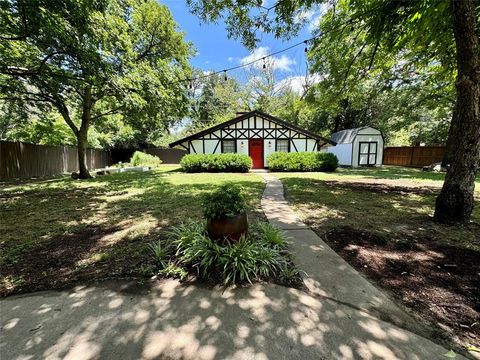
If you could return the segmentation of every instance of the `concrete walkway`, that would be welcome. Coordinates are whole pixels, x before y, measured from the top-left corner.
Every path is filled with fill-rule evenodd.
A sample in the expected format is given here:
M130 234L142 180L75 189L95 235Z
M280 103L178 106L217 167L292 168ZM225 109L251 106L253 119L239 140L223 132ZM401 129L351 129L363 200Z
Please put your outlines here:
M403 311L346 262L327 245L322 239L300 220L284 199L284 188L280 180L271 174L261 174L267 184L262 199L262 208L269 221L284 231L291 243L293 252L300 267L309 276L304 279L310 293L328 298L334 301L365 311L377 317L418 332L429 331L424 329L412 318Z
M233 289L207 288L195 285L183 285L175 280L158 281L141 288L126 282L116 282L76 287L68 291L51 291L7 298L0 301L1 320L0 359L295 359L445 359L446 349L406 329L420 329L412 324L412 320L333 252L295 216L283 199L283 187L271 174L264 174L267 184L262 204L268 218L292 237L294 249L299 265L310 274L306 281L309 291L290 289L270 284L257 284L250 287ZM456 359L465 359L457 354Z

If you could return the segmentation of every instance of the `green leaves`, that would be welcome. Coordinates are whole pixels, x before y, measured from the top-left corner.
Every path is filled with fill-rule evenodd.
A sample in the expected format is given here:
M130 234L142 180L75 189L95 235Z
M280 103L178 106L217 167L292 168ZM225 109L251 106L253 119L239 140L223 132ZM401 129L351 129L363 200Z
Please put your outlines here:
M221 154L192 154L186 155L181 159L180 163L182 170L189 173L202 172L239 172L241 173L248 172L252 165L252 160L247 154L227 153L223 153Z
M245 198L240 189L237 185L231 183L227 183L222 185L216 190L204 196L202 203L203 212L206 219L216 219L235 216L244 213L247 207Z
M8 95L8 100L20 106L39 107L39 104L48 104L60 114L74 131L79 128L81 122L87 127L102 122L99 127L108 128L105 124L110 118L115 123L133 127L137 132L136 136L146 139L151 130L160 129L159 134L173 121L177 121L187 112L187 101L182 83L178 81L186 78L190 71L187 58L192 55L191 45L184 41L184 34L179 31L167 7L153 0L142 1L138 0L79 1L65 0L53 6L43 1L32 1L25 7L22 1L14 1L3 4L0 8L2 25L2 40L0 44L0 90L2 95ZM92 93L92 102L85 103L87 89Z
M193 268L202 279L218 279L225 285L231 285L246 282L251 283L258 279L283 278L289 281L300 274L291 262L288 253L286 252L287 244L285 239L278 229L267 223L254 223L247 237L242 237L238 242L221 245L213 241L206 236L204 224L199 222L190 222L174 228L169 234L177 250L176 254L179 264L186 268Z
M294 152L290 153L284 152L276 152L268 155L268 163L270 171L324 171L328 172L335 171L338 166L338 159L334 154L317 152Z

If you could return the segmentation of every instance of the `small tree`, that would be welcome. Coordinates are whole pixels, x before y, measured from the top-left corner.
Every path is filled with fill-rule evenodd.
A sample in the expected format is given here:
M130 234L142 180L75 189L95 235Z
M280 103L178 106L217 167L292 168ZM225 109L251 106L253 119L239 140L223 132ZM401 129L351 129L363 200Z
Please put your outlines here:
M182 33L177 32L176 25L168 9L152 0L60 1L54 3L38 0L26 1L18 0L3 3L0 8L0 97L5 101L39 107L46 106L57 110L76 136L78 146L80 179L90 177L86 162L87 136L90 126L105 117L120 113L132 127L147 127L152 124L159 126L181 116L186 110L186 101L181 80L188 76L189 45L184 41Z

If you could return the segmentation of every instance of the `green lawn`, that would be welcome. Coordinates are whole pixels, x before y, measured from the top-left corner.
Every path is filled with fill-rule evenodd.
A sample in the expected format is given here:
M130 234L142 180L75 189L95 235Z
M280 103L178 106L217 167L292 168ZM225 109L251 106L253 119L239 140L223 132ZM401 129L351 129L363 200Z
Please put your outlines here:
M480 203L480 177L477 177L475 189L476 205L472 218L472 225L465 227L453 227L436 224L432 221L436 196L442 186L445 173L425 172L418 169L388 166L379 168L362 168L356 169L340 168L334 173L277 173L285 185L288 198L295 205L306 222L325 231L341 226L347 226L368 231L382 237L395 238L402 238L406 236L428 236L444 242L480 249Z
M154 270L146 246L151 241L165 236L164 231L173 225L191 219L199 219L201 215L201 195L230 180L241 186L251 208L250 217L261 217L260 200L265 184L257 174L185 174L177 171L177 167L162 166L160 170L142 173L122 173L98 177L90 180L74 181L67 177L40 181L24 181L5 183L0 189L0 210L3 218L0 224L0 293L48 288L65 284L74 281L113 276L133 276L150 275Z
M416 184L420 185L425 184L441 186L445 177L445 173L439 172L427 172L420 169L392 166L383 166L376 168L358 168L354 169L350 168L338 168L336 172L332 173L318 173L308 174L308 177L314 178L320 180L341 180L339 181L349 180L353 181L358 180L369 180L373 179L378 180L395 180L399 185L407 183ZM476 179L476 191L480 193L480 173ZM283 173L282 177L298 177L298 173Z
M387 168L355 170L342 169L334 173L276 173L284 185L287 199L306 223L339 254L348 262L418 315L423 321L430 320L432 324L439 324L449 339L456 338L460 346L478 343L480 339L477 325L478 317L478 276L480 268L480 183L476 182L476 202L471 222L467 225L450 226L434 223L433 216L436 196L442 184L443 174L432 174L404 168Z

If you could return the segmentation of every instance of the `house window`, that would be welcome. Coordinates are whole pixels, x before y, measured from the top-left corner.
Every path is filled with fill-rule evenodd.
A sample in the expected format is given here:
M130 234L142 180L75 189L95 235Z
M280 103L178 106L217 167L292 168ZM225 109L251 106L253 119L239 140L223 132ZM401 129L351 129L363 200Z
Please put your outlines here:
M276 151L279 152L289 152L289 140L287 139L277 139L276 142Z
M223 140L222 143L222 153L235 153L236 151L236 145L235 140Z

